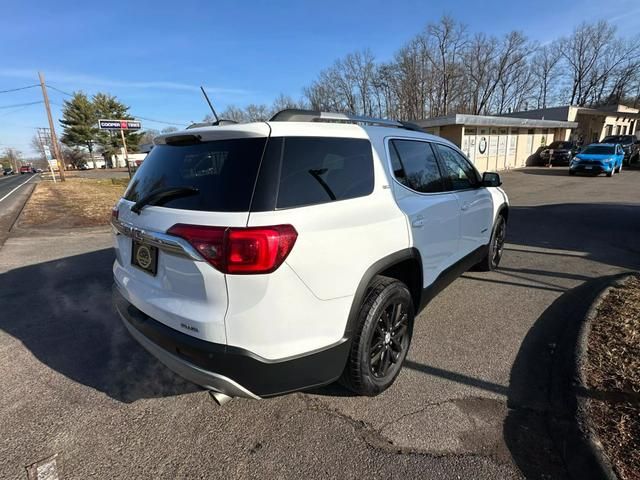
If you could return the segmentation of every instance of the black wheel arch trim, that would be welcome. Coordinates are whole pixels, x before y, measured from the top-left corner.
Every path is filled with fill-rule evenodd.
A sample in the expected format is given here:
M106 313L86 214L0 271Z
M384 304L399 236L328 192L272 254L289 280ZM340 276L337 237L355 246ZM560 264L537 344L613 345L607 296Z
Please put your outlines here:
M371 283L374 278L390 268L403 262L409 260L416 261L418 270L419 280L419 286L422 287L423 283L423 273L421 257L419 251L415 248L411 247L393 253L377 261L366 270L357 287L352 303L345 329L344 337L351 339L357 326L359 311ZM417 314L421 296L420 288L417 293L411 292Z
M509 214L509 206L507 203L503 203L499 208L497 212L496 217L497 219L497 216L501 215L505 218L505 222L508 222Z

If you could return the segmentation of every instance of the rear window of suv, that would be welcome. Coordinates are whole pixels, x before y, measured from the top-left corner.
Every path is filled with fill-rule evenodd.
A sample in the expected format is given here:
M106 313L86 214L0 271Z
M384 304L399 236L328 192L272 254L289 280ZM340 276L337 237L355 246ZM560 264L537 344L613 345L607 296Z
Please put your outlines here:
M284 137L284 143L276 208L287 208L318 204L354 198L369 195L373 190L374 180L372 150L370 142L365 139L312 137Z
M267 138L240 138L184 145L158 145L153 148L135 175L125 194L124 199L136 202L158 189L170 187L194 187L198 189L198 194L169 199L162 203L163 207L192 210L224 212L248 211L260 163Z

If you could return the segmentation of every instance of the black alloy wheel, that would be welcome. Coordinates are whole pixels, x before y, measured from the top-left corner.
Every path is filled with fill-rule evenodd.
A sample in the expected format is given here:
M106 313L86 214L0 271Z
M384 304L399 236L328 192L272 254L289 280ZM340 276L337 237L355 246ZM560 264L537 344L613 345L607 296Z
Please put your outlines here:
M501 215L498 220L494 234L492 240L492 263L495 269L498 266L502 257L503 253L506 236L506 223Z
M403 358L408 347L408 332L409 326L408 322L407 307L402 303L394 303L387 306L379 317L372 335L369 348L370 365L371 373L377 378L383 378L392 374L395 368L399 366L398 362Z
M382 392L391 386L400 372L410 346L415 312L412 297L406 285L397 279L377 275L371 283L360 309L348 359L340 382L349 389L360 395L373 396Z

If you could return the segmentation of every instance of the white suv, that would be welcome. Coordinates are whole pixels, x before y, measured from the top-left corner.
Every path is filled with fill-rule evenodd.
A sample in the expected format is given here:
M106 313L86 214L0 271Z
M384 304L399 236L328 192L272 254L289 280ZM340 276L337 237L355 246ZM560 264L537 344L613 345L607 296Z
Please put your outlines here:
M487 271L497 267L502 254L509 209L497 173L479 174L457 147L442 138L425 134L416 126L402 122L287 109L264 123L204 126L160 136L112 214L116 249L114 303L131 335L170 369L187 379L218 393L217 399L235 396L262 398L340 381L360 395L376 395L390 386L398 375L409 348L415 316L446 285L473 265Z

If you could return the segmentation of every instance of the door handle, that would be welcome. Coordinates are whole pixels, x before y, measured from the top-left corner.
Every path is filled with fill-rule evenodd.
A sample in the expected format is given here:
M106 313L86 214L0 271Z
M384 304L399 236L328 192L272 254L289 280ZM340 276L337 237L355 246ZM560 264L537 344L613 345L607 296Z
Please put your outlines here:
M424 225L424 221L422 216L418 217L414 220L412 222L412 227L417 228L422 228Z

